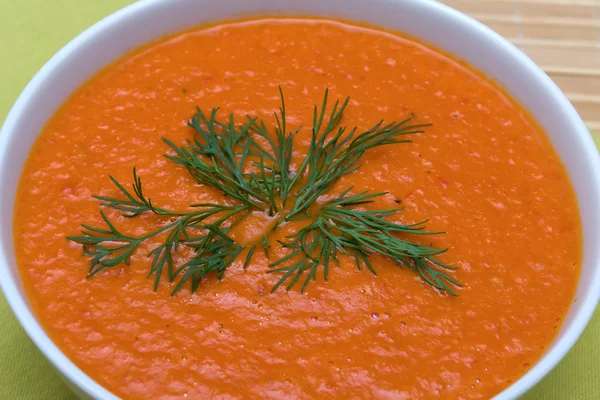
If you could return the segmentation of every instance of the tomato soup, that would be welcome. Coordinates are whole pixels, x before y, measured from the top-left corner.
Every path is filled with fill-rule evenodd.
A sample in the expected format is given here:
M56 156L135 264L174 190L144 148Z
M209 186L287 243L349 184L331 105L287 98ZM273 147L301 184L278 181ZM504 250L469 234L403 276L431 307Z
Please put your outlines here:
M119 397L130 399L285 398L475 399L492 397L520 377L540 358L553 339L572 302L579 275L582 252L581 227L576 200L566 172L541 129L510 96L472 68L432 48L395 33L333 21L305 19L266 19L226 23L189 31L136 50L98 73L70 97L43 130L23 171L16 203L14 233L20 272L37 316L58 346L84 372ZM320 270L302 293L299 285L270 292L281 275L269 273L271 262L289 253L279 242L302 228L302 220L284 225L271 234L268 254L258 248L244 269L247 250L240 254L221 277L206 275L192 294L189 284L171 296L175 283L163 277L155 291L148 253L163 240L158 237L143 243L128 261L87 278L91 255L82 254L82 246L65 238L80 233L82 223L101 227L100 202L92 196L121 197L109 174L130 190L134 165L153 204L168 210L184 210L197 203L235 204L216 189L197 182L180 166L162 156L173 153L161 137L179 145L194 137L187 123L198 107L208 113L216 106L224 119L231 113L241 122L248 115L264 119L271 134L276 124L273 114L280 105L279 87L284 91L288 132L299 128L290 164L296 169L308 155L315 105L321 105L326 88L331 102L350 96L341 124L364 131L382 120L389 122L411 117L414 124L430 124L411 136L411 143L397 143L370 149L360 159L361 168L338 179L332 192L338 194L350 186L357 192L387 192L362 209L405 209L390 218L399 223L427 221L427 230L445 234L409 237L421 245L449 250L436 258L458 269L447 274L463 286L451 285L457 296L435 290L410 269L376 253L369 260L378 275L358 270L352 258L339 252L326 282ZM104 207L105 216L123 231L136 236L168 224L172 220L147 213L128 219L115 209ZM266 222L257 217L237 228L237 238L259 234ZM176 252L175 264L185 262L190 252Z

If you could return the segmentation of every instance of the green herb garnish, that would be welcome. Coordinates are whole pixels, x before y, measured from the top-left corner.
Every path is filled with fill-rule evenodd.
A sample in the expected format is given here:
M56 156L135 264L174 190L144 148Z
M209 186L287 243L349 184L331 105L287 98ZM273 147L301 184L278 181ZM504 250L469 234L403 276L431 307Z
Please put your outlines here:
M92 257L88 276L93 276L105 269L128 263L132 255L144 241L154 237L165 237L164 242L147 254L151 261L149 276L155 276L154 287L156 291L163 276L175 283L173 295L189 281L193 293L207 274L215 273L220 280L227 268L249 247L243 264L246 269L259 246L267 256L270 246L268 233L256 245L244 246L230 238L230 230L253 211L260 211L278 219L273 229L286 221L307 219L307 225L280 243L291 251L288 255L271 263L269 273L282 274L272 291L284 284L288 290L302 280L301 292L315 278L320 267L327 281L331 263L337 263L338 252L353 258L359 271L363 266L375 274L369 259L372 254L380 254L414 271L427 283L442 292L457 295L451 286L462 286L445 271L456 269L434 258L446 251L413 243L402 238L409 234L427 235L443 233L424 231L424 222L405 225L391 222L386 219L402 210L364 210L360 207L387 193L353 192L354 188L349 188L336 198L323 205L311 216L311 209L319 198L327 194L338 179L360 169L360 158L369 150L379 146L410 142L405 136L422 132L427 125L410 125L411 118L386 124L381 121L367 131L357 134L357 127L350 130L340 124L349 100L335 102L327 117L328 91L319 110L315 105L311 140L308 155L296 170L292 170L293 140L301 128L289 133L287 129L284 97L280 88L281 106L276 116L275 135L270 134L264 121L251 117L243 124L237 124L232 114L227 121L219 121L216 107L208 116L199 109L188 124L195 132L193 140L181 147L163 138L174 154L164 156L185 168L198 183L218 189L238 205L192 204L189 212L176 212L156 207L143 192L142 183L134 166L132 192L111 176L111 180L122 194L121 198L94 196L106 207L120 211L126 218L135 218L147 212L169 220L162 228L143 236L129 236L119 231L100 210L106 227L100 228L83 225L82 236L68 236L69 240L83 245L84 254ZM175 266L173 255L183 246L192 249L194 254L184 265Z

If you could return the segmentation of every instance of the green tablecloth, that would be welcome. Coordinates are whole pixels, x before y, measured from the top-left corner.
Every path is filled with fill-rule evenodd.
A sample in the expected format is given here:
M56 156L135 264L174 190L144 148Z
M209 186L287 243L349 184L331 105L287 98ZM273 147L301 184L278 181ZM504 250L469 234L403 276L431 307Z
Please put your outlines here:
M100 1L78 0L25 0L15 1L5 0L0 3L0 52L3 58L0 77L0 122L4 119L10 107L27 82L49 57L78 33L96 21L131 2L131 0L106 0ZM73 399L74 397L55 374L47 362L27 337L0 293L0 399ZM597 312L590 325L572 351L554 371L524 398L528 400L539 399L591 400L600 398L600 312ZM600 146L598 135L596 139Z

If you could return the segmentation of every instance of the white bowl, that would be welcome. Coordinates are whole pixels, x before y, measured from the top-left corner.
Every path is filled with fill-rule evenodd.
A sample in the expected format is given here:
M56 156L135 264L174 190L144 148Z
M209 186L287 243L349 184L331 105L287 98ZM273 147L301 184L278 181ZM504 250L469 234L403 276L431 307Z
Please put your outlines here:
M16 189L24 163L34 142L47 121L72 92L101 68L130 50L166 35L206 23L243 16L288 15L309 15L338 18L372 24L405 33L437 47L467 62L495 80L531 113L547 133L567 169L576 193L583 223L584 256L582 270L575 301L557 337L539 362L525 375L499 395L497 399L513 399L527 391L554 367L578 339L596 307L600 293L600 158L585 126L569 102L553 82L524 54L494 32L470 18L441 4L427 0L185 0L149 0L136 3L106 18L84 32L62 49L42 68L25 89L9 113L0 135L0 281L6 298L26 332L80 398L111 399L116 398L76 367L49 338L34 315L23 288L15 260L12 225Z

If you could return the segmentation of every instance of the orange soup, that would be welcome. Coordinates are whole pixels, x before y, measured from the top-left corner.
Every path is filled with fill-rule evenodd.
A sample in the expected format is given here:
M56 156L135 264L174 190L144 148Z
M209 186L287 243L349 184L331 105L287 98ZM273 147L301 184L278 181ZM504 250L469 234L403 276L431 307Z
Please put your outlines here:
M101 71L74 93L45 127L32 151L21 178L15 214L14 232L20 272L38 317L51 337L77 366L114 394L125 399L286 398L475 399L492 397L520 377L540 358L553 339L572 302L580 270L582 247L578 208L566 172L541 129L512 98L472 68L432 48L395 33L333 21L304 19L266 19L227 23L182 33L135 51ZM289 168L271 181L293 180L305 159L328 146L330 138L311 150L314 106L320 109L326 88L329 98L325 125L335 100L350 98L339 124L361 133L383 120L385 124L410 117L415 133L400 137L411 141L368 148L356 163L361 167L340 176L300 214L306 218L279 224L273 215L285 215L303 194L290 189L288 206L277 202L277 212L252 212L227 231L231 241L205 255L181 234L180 250L172 253L174 269L193 259L199 272L174 292L181 276L171 280L166 272L151 275L152 250L165 243L165 235L152 236L121 261L88 278L91 263L101 249L66 238L81 235L82 225L108 230L98 209L124 237L139 238L177 221L178 215L161 215L160 210L199 210L189 205L210 203L238 207L238 198L199 178L200 166L186 168L163 155L178 155L162 138L179 148L194 140L195 130L186 123L200 110L207 116L215 106L222 122L234 115L237 127L252 118L264 119L266 132L275 143L280 100L279 86L284 93L286 133L295 132ZM309 268L289 290L285 290L293 275L271 294L284 272L270 265L291 253L290 237L299 233L340 196L382 193L370 203L349 205L344 210L364 216L373 210L403 210L380 216L392 225L346 235L349 250L358 239L368 243L389 227L426 221L426 231L446 233L424 235L402 232L388 236L358 269L352 252L333 251L325 281L324 263L318 262L312 282ZM400 265L389 257L401 237L420 249L449 249L435 257L446 277L447 290L437 290L418 274L419 258ZM109 174L131 194L133 166L157 212L125 212L92 196L128 200L109 178ZM253 165L256 178L242 178L251 186L276 174L276 169ZM221 268L211 260L239 247L224 273L199 273ZM307 183L313 166L301 178ZM332 161L322 171L335 171ZM255 140L266 146L267 136ZM216 126L223 136L227 126ZM342 235L339 224L332 235ZM241 149L231 159L240 160ZM257 160L253 150L247 160Z

